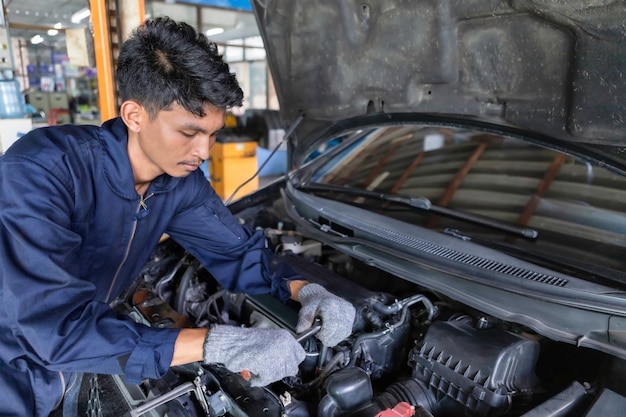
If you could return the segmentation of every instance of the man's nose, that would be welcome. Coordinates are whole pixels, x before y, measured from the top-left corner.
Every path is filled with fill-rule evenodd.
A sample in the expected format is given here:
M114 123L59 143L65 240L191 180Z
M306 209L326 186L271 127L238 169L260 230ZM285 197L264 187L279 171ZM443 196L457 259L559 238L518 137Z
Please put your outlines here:
M210 149L214 141L210 136L204 136L198 138L198 142L195 147L194 152L194 156L200 158L198 159L207 160L209 157Z

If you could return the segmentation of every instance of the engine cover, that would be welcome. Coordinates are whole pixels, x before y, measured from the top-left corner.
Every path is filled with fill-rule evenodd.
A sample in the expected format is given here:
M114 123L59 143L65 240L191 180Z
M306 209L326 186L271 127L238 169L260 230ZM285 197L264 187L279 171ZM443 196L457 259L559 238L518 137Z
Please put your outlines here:
M409 362L413 367L413 377L428 386L435 396L439 410L431 410L433 414L452 415L457 412L464 414L460 407L477 416L492 416L504 414L511 403L512 396L528 394L533 391L537 382L534 370L539 352L539 344L535 341L501 329L477 329L464 321L438 321L433 323L422 340L418 343L409 356Z

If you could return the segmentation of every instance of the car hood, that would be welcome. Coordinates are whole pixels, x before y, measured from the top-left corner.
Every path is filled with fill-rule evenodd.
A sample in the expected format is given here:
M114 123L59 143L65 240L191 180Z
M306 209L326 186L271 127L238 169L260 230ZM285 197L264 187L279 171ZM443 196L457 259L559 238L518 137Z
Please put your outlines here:
M252 0L253 7L265 45L284 121L290 125L304 113L304 118L295 135L300 155L315 146L316 132L339 120L372 113L411 112L460 116L514 127L570 141L611 145L623 144L626 138L626 7L623 1L593 0L563 1L558 0L464 1L436 0L374 0L362 1L342 0Z

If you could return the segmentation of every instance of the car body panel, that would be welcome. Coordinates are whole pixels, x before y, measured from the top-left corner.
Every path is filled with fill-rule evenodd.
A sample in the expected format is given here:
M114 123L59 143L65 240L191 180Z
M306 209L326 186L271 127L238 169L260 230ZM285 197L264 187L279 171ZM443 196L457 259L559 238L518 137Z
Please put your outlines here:
M562 139L588 143L619 144L624 142L624 115L626 108L626 60L625 7L622 1L464 1L440 0L422 1L406 0L384 1L309 1L276 0L252 2L264 40L284 120L290 124L302 113L306 120L299 129L296 156L315 138L310 135L335 121L365 114L407 112L471 116L497 124L510 125Z

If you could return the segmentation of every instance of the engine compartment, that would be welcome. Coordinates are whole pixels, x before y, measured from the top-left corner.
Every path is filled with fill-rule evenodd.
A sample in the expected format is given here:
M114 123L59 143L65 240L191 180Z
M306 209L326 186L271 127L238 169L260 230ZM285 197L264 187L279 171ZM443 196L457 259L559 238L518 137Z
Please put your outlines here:
M157 416L364 416L522 416L531 417L608 415L602 410L621 409L626 403L622 386L626 370L624 361L596 351L550 340L521 325L502 321L365 264L300 233L289 223L277 202L266 206L255 205L236 214L240 222L263 230L274 253L310 281L318 283L354 304L357 315L351 336L335 348L324 346L312 335L301 342L308 354L298 374L264 387L251 387L243 375L232 373L220 365L193 364L173 368L161 380L147 380L139 385L127 385L120 376L83 376L81 394L92 409L101 409L102 415ZM241 326L279 327L295 332L298 303L283 304L269 296L253 296L228 292L188 253L171 239L165 239L157 248L136 281L113 305L117 313L130 315L137 321L156 327L205 327L213 323ZM117 404L111 412L111 402Z

